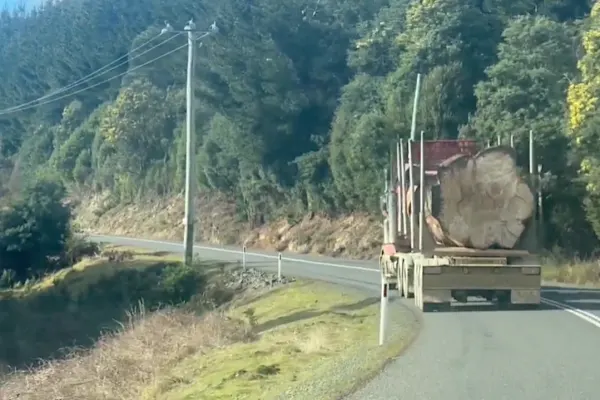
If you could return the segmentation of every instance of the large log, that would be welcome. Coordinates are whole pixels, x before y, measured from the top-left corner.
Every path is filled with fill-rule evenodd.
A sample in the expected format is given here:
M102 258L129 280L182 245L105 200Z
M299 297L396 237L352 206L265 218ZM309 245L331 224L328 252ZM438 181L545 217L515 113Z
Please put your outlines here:
M426 185L429 199L425 212L427 216L426 221L433 235L442 244L482 249L496 248L513 249L526 228L526 223L533 216L535 205L534 194L528 184L519 176L514 152L512 148L499 146L486 149L472 157L465 155L458 155L447 160L438 167L436 186Z

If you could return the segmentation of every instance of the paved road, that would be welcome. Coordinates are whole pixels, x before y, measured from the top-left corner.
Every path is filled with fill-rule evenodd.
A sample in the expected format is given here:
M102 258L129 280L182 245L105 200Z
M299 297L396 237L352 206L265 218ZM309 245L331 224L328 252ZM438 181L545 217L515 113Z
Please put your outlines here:
M544 294L546 304L538 311L493 311L484 307L463 307L461 312L424 314L424 325L421 335L407 352L388 366L381 374L348 400L377 400L400 399L423 400L600 400L600 291L557 288L546 288ZM283 274L314 278L364 289L374 294L378 292L379 275L374 262L341 260L325 257L283 254ZM167 251L181 252L181 244L118 237L92 236L95 240ZM220 260L241 260L239 249L198 246L196 250L204 258ZM254 251L246 256L248 261L276 266L276 255L270 252Z

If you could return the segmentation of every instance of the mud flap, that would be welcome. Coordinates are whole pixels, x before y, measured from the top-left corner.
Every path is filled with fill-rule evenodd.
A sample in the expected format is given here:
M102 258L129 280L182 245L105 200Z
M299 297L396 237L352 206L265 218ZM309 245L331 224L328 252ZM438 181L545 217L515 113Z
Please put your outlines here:
M510 299L512 304L540 304L541 300L541 291L538 289L521 289L517 290L512 290Z
M443 311L449 311L451 308L451 304L452 298L450 290L443 290L438 289L434 290L424 290L420 293L415 293L415 302L416 306L424 312Z
M423 299L424 303L450 303L452 300L451 290L435 289L437 290L423 290Z

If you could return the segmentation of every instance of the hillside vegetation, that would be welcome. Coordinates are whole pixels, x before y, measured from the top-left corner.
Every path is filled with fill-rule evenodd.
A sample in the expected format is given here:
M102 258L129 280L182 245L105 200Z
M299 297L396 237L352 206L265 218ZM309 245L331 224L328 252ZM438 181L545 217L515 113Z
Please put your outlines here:
M84 199L109 192L106 208L176 197L183 189L185 154L185 117L186 37L170 34L158 36L165 20L180 30L192 16L201 31L216 21L220 32L201 41L195 74L197 105L196 120L198 183L205 198L222 199L237 221L252 228L285 217L292 225L306 216L322 215L324 219L377 213L382 173L393 140L408 137L416 73L424 74L417 123L428 139L476 138L483 143L514 135L520 157L525 161L528 131L535 131L538 158L544 169L545 238L548 249L568 255L590 256L597 249L600 230L600 175L599 106L600 7L587 0L513 0L509 1L407 0L343 1L323 0L176 0L67 0L46 3L32 12L3 12L0 16L0 179L8 191L38 171L55 171L73 196ZM91 72L118 59L101 73L86 79Z

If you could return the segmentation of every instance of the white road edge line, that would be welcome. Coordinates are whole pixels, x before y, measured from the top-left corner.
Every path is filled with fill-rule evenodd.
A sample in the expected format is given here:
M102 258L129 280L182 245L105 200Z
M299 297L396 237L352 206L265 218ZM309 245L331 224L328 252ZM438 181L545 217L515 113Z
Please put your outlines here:
M600 317L588 312L568 305L557 301L545 298L541 298L541 302L554 307L570 313L583 320L590 323L596 327L600 328Z
M600 317L586 311L546 298L542 297L541 302L570 313L585 321L590 323L600 329ZM286 260L299 263L328 266L338 268L360 270L370 272L375 272L379 273L378 269L360 267L324 262L306 260L294 258L282 257L282 260ZM103 237L107 238L114 237L141 242L160 244L178 245L180 243L147 239L142 239L126 237L98 235L91 235L99 238ZM193 248L204 250L233 254L242 254L242 251L197 245ZM246 252L246 255L271 259L277 259L277 256L251 252Z
M380 272L377 269L353 266L325 262L313 261L287 257L282 256L282 260L292 261L292 262L327 266L339 268L359 270L371 272ZM225 249L202 246L194 246L194 248L198 249L221 252L235 254L242 254L242 251ZM263 254L250 252L246 252L246 255L249 256L260 257L270 259L277 259L277 256Z
M380 272L378 269L344 265L340 264L316 261L312 261L288 257L282 257L282 260L285 260L299 263L319 265L348 269L358 270L370 272ZM179 243L147 239L142 239L116 236L94 235L89 235L99 238L105 237L106 238L118 238L135 241L142 242L160 244L179 245ZM194 245L194 249L198 249L233 254L242 254L242 250L234 250L198 245ZM269 259L277 259L277 255L272 255L250 252L246 252L246 255L251 256Z

